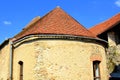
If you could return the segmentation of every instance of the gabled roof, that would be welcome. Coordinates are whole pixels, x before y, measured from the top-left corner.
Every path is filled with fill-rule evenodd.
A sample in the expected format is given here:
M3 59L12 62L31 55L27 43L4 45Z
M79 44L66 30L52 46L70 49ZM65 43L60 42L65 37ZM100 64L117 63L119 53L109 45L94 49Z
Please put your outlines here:
M90 31L96 35L98 35L112 28L119 23L120 23L120 13L118 13L118 14L107 20L101 23L96 25L89 29Z
M34 22L25 28L22 30L24 31L22 31L14 37L14 38L18 39L28 35L35 34L55 34L68 35L83 36L87 37L91 37L95 38L97 37L90 32L90 31L85 28L78 22L74 19L61 9L62 8L57 7L46 15L41 18L36 20L35 22L33 19Z

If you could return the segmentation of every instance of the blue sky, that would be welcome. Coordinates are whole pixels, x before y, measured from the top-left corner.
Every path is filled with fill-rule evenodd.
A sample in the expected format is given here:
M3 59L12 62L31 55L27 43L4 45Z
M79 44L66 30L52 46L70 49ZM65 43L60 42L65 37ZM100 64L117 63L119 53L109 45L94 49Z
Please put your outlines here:
M57 6L59 6L66 12L74 18L84 26L87 28L89 28L94 25L104 21L105 20L111 17L120 12L120 0L1 0L0 3L0 38L0 43L1 43L6 39L12 37L19 32L35 17L38 16L42 17L43 16L47 13L52 10Z

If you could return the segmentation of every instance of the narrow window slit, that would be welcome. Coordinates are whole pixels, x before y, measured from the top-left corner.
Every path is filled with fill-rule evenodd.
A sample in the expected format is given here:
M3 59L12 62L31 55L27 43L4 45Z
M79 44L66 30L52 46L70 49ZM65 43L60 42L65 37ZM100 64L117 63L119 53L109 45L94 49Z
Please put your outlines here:
M100 61L93 61L93 72L94 80L100 80L100 66L99 68Z
M21 80L23 80L23 63L24 62L20 61L18 63L20 67L19 71L20 69L20 75L19 73L20 79Z

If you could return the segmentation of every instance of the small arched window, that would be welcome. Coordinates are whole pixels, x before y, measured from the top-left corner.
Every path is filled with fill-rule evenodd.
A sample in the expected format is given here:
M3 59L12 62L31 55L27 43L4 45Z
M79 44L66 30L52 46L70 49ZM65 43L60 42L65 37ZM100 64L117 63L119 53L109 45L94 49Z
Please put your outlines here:
M94 80L100 80L100 67L99 64L100 66L100 61L93 61L93 72Z
M24 62L20 61L18 63L20 67L19 71L20 69L19 77L20 75L20 80L23 80L23 63Z

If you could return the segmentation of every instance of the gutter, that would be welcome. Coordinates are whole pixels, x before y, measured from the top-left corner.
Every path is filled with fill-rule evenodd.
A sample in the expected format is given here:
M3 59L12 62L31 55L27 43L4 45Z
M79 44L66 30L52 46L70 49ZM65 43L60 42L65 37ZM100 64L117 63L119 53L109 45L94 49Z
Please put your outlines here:
M10 41L10 75L9 73L10 77L10 80L12 80L13 70L13 43L14 42Z
M49 38L57 39L61 39L59 38L64 39L74 40L87 39L99 41L106 43L108 43L108 42L104 40L99 38L95 38L82 36L66 35L62 35L58 34L60 35L54 34L56 35L50 34L38 34L36 35L28 35L14 41L12 42L15 44L26 39L33 37L38 37L42 39L51 39Z

